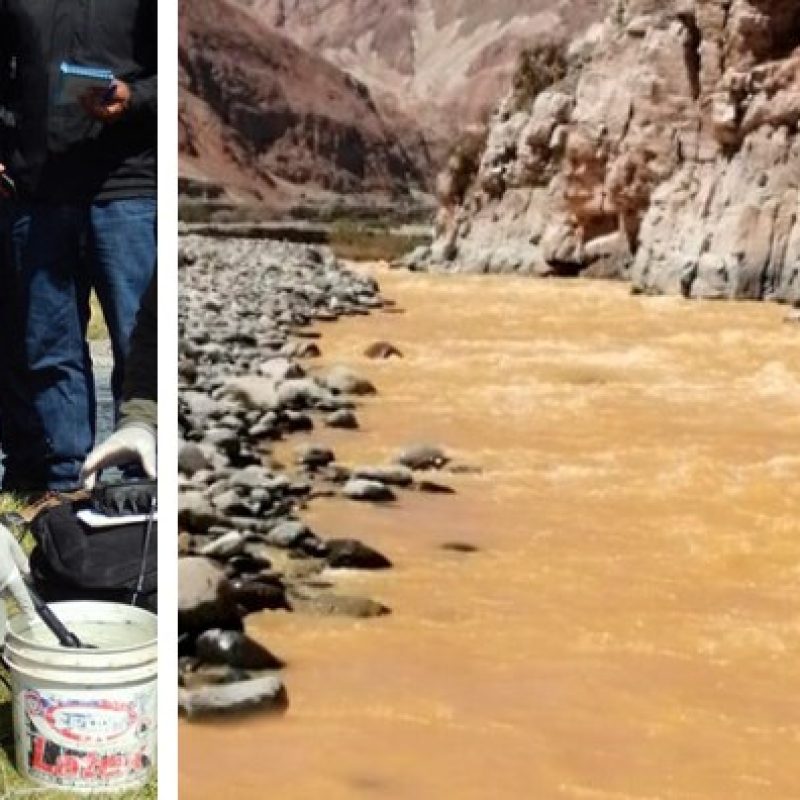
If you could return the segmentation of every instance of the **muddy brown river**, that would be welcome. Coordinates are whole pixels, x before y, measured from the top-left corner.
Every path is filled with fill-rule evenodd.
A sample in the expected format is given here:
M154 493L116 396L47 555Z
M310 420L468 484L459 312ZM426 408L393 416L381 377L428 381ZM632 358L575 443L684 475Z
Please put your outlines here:
M455 497L404 493L394 507L368 507L347 501L318 501L306 518L321 535L360 537L393 558L393 572L337 576L341 591L369 594L393 607L391 617L360 622L271 613L249 618L249 630L291 663L285 674L291 705L287 717L181 727L181 784L184 798L307 800L516 800L560 798L616 800L800 798L800 327L783 323L787 309L767 304L691 303L675 298L633 298L624 284L481 277L450 278L378 271L385 295L396 299L406 314L351 319L323 328L326 363L348 363L375 381L381 395L360 408L361 432L315 434L334 446L343 464L378 463L408 442L437 441L483 473L439 477L457 489ZM367 343L390 339L406 357L378 363L362 356ZM474 544L480 551L470 556L440 549L449 541Z

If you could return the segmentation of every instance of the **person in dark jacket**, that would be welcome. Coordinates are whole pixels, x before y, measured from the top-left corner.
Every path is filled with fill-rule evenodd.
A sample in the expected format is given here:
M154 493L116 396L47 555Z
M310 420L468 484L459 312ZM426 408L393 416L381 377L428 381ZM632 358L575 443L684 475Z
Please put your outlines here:
M78 485L81 466L94 443L96 403L89 350L86 340L90 290L95 289L109 330L114 358L112 386L116 403L120 402L126 354L135 318L156 262L157 2L149 0L0 0L0 170L8 180L0 180L0 193L5 193L8 274L3 276L7 312L0 320L6 338L2 351L7 361L0 397L0 417L5 464L4 489L70 489ZM111 89L85 92L78 101L64 103L59 96L59 70L62 62L109 69L116 79Z

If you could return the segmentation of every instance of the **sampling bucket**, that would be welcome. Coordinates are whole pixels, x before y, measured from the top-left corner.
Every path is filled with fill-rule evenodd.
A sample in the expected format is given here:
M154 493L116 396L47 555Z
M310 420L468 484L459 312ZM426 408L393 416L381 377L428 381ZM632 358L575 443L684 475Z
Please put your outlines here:
M11 676L17 771L40 785L84 793L103 793L134 789L147 783L156 760L157 616L136 607L111 603L81 601L50 604L57 617L84 643L97 649L63 648L41 621L19 614L9 619L4 654Z

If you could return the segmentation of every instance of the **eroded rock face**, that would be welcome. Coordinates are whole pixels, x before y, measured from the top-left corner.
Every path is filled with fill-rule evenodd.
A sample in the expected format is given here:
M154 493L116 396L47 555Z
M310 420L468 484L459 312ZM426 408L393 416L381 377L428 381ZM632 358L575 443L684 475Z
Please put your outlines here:
M453 193L453 172L441 178L438 237L432 248L418 252L408 261L413 267L630 278L638 290L650 293L681 293L692 297L800 300L800 4L794 0L621 0L608 18L569 48L567 77L529 99L510 93L494 114L476 172L465 192Z

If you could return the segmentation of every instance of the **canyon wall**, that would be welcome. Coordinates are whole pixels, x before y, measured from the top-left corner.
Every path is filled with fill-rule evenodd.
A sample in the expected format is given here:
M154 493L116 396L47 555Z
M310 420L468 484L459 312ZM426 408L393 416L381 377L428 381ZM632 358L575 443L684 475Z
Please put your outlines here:
M619 0L604 22L559 50L533 51L485 131L467 129L438 182L439 210L435 245L417 251L406 261L411 268L628 278L637 290L649 293L681 293L688 297L771 299L800 302L800 2L791 0Z

